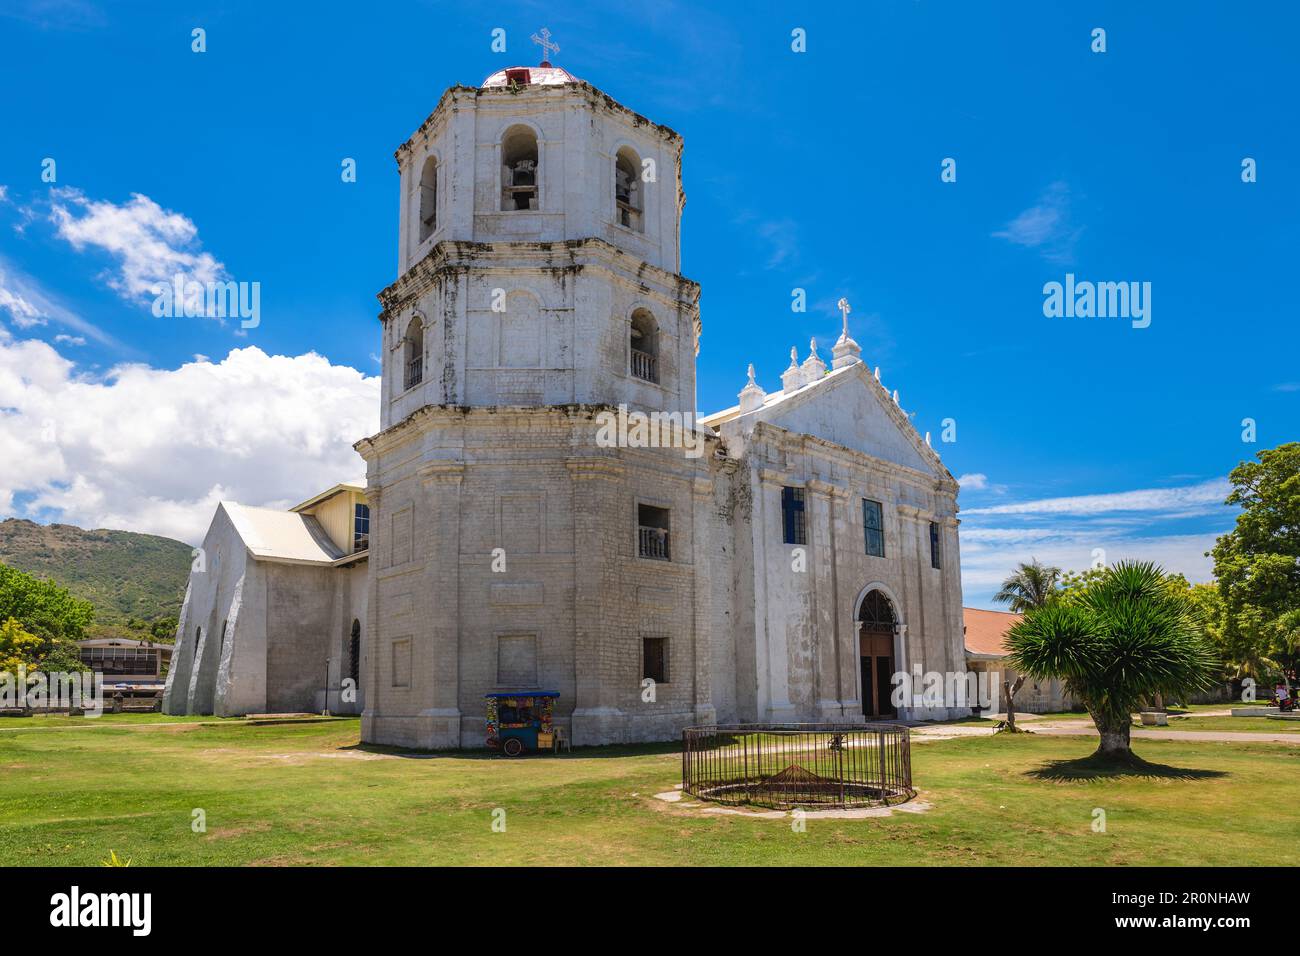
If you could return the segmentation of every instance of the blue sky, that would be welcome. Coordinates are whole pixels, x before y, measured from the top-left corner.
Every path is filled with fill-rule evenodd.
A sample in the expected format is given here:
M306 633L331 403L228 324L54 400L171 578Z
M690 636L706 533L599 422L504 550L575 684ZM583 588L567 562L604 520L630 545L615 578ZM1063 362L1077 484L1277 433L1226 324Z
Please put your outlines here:
M1205 578L1204 551L1233 520L1221 503L1224 475L1256 450L1300 437L1300 384L1293 259L1299 233L1296 14L1281 4L972 3L888 0L839 9L788 4L230 4L11 0L0 7L0 78L6 91L0 178L0 443L0 513L198 537L218 497L282 506L362 467L348 445L376 423L377 292L396 277L397 179L392 155L452 83L474 84L501 67L538 60L529 35L545 24L562 47L554 62L685 137L683 272L703 285L698 405L706 412L733 404L751 360L765 388L776 390L791 345L834 342L840 295L853 302L851 333L962 483L966 603L985 606L999 576L1032 553L1071 568L1135 555ZM179 265L262 285L262 324L152 316L144 284ZM1044 317L1043 283L1078 280L1151 282L1151 326L1138 330L1122 319ZM791 289L807 289L808 312L791 312ZM506 29L507 53L491 53L491 30ZM342 158L357 160L357 182L341 182ZM1242 158L1257 161L1258 182L1242 183ZM956 159L957 182L941 182L941 161ZM956 442L939 442L945 417L957 421ZM207 52L191 52L193 28L206 30ZM791 51L792 29L806 30L807 52ZM1257 443L1242 441L1243 418L1256 421ZM1106 52L1091 52L1095 27L1106 29ZM44 159L56 160L56 183L41 181Z

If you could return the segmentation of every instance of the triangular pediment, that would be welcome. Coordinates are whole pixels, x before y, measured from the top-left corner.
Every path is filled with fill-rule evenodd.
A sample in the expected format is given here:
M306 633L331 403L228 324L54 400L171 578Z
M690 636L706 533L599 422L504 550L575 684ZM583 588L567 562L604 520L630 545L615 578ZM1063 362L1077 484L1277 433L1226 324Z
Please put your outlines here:
M834 371L815 382L793 392L770 397L763 407L746 415L796 433L807 434L870 456L942 478L951 477L938 458L919 435L904 412L862 363L856 363Z

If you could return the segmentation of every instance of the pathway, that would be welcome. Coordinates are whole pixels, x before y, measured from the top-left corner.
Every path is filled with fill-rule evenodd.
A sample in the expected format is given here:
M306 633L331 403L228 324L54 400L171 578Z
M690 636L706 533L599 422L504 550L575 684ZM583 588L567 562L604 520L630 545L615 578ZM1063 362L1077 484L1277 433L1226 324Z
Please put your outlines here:
M1283 732L1279 733L1250 732L1160 730L1134 727L1131 731L1132 738L1234 743L1261 742L1300 745L1300 733ZM1089 719L1053 719L1030 714L1031 721L1024 721L1025 715L1017 714L1017 722L1032 722L1032 733L1055 736L1097 736L1096 728ZM984 736L993 734L993 727L962 725L937 725L911 728L913 739L950 739L963 736Z

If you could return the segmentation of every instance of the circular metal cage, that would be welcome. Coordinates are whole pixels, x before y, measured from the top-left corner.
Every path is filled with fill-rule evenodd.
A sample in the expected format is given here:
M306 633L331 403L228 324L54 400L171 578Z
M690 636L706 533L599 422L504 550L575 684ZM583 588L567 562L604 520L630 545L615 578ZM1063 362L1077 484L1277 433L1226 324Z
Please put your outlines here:
M724 804L750 804L778 809L804 807L820 809L894 805L913 798L910 761L910 736L907 727L893 724L742 724L687 728L683 733L682 790L696 797Z

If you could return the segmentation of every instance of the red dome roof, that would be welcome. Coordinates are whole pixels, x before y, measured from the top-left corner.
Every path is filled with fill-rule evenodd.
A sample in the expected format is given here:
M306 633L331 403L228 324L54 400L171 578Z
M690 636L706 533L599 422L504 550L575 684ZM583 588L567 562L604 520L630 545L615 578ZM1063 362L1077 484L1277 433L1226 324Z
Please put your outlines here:
M493 73L482 82L481 88L504 87L510 85L511 77L520 85L558 85L566 83L579 82L578 78L570 74L567 70L544 63L544 65L511 67Z

